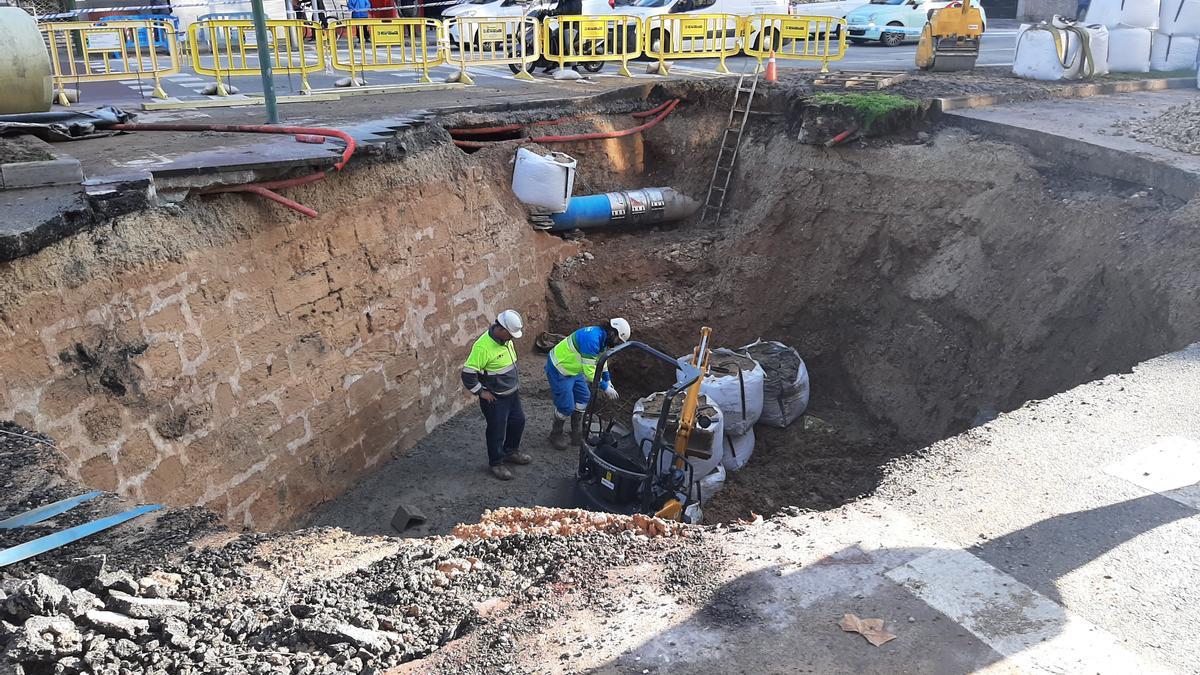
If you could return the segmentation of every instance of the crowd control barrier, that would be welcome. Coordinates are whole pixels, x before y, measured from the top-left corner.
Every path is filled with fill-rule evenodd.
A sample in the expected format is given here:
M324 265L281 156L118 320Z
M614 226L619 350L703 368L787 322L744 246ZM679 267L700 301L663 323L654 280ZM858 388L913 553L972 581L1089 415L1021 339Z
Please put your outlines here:
M610 61L620 61L620 74L632 78L627 63L642 55L641 22L637 17L624 15L596 16L575 15L548 17L542 21L542 51L546 59L556 62L561 69L571 64L581 63L588 65Z
M144 49L152 45L161 52L165 52L169 50L168 40L172 39L179 29L179 19L173 16L165 15L117 15L100 18L99 23L108 23L116 21L153 21L168 22L172 25L169 30L164 29L150 30L140 30L132 31L127 37L127 46L132 49L134 40Z
M429 69L445 62L445 52L437 46L441 23L435 19L412 18L383 18L379 19L353 19L331 22L327 28L331 65L336 70L348 72L352 85L357 83L359 76L367 71L414 69L420 70L420 82L430 82Z
M742 18L735 15L725 14L671 14L646 17L645 30L646 39L645 48L646 55L658 61L658 74L664 75L668 74L667 60L690 58L719 58L717 72L730 73L724 61L728 56L735 56L741 52L741 34Z
M465 84L474 84L468 73L468 66L497 65L508 65L513 72L516 79L534 80L528 71L532 64L540 58L542 52L538 21L534 17L493 17L485 18L453 17L444 23L446 37L443 50L448 56L448 61L460 67L459 81Z
M65 91L66 82L79 83L134 79L149 76L154 80L153 97L167 98L161 84L161 77L180 72L178 43L172 22L155 19L105 22L63 22L43 23L40 27L50 54L56 101L66 107L69 101ZM156 48L142 42L138 35L159 35L163 35L162 42L166 53L159 54Z
M216 81L216 93L220 96L229 95L225 81L236 76L259 76L258 49L253 20L237 20L219 19L193 23L189 28L188 40L193 70L198 74L214 77ZM273 71L278 74L298 74L301 79L301 91L308 94L312 90L307 78L308 74L325 70L326 60L326 33L319 23L301 20L266 20L268 47L271 55ZM200 52L201 34L209 38L212 49L210 61ZM304 43L304 36L310 30L317 38L311 43Z
M816 16L797 16L764 14L745 17L743 37L743 52L758 60L760 69L763 60L773 55L778 59L821 61L822 65L821 72L829 72L828 63L845 57L847 29L846 19Z

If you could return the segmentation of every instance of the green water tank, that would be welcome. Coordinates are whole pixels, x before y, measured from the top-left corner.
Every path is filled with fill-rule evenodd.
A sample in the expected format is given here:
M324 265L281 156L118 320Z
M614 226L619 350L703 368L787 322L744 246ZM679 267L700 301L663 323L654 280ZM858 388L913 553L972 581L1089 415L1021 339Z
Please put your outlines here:
M3 53L0 57L0 114L13 114L48 111L51 106L53 90L49 55L35 20L23 10L13 7L0 7L0 49Z

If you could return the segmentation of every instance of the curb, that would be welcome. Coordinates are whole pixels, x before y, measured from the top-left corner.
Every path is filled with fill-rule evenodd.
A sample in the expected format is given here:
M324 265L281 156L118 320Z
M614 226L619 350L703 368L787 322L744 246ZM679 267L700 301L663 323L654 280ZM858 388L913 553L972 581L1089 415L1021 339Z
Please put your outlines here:
M1173 89L1196 88L1197 84L1195 78L1165 78L1067 85L1053 91L1007 94L981 95L933 98L932 111L939 113L955 110L988 107L1005 103L1060 98L1082 98L1094 96L1145 91L1159 91Z

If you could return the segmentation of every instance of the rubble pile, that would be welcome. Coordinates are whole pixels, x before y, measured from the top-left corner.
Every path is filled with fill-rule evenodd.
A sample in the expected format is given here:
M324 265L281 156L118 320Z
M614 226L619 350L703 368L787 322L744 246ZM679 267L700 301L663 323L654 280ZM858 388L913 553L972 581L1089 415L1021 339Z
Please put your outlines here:
M463 539L488 539L509 536L515 534L547 534L567 536L595 532L614 534L627 532L648 537L678 537L687 535L688 529L685 525L639 514L631 516L592 512L580 509L567 509L544 507L521 508L505 507L498 509L485 511L479 523L459 525L453 531L454 536Z
M1121 121L1113 124L1115 130L1114 135L1126 135L1140 141L1179 152L1194 154L1200 154L1200 101L1191 101L1169 108L1160 116Z
M466 541L429 539L407 541L396 554L347 574L301 582L264 583L262 571L288 565L266 546L274 535L246 534L219 548L194 550L176 564L138 578L125 571L110 571L103 556L87 557L61 569L57 579L44 575L0 581L0 648L8 661L0 659L0 673L188 674L213 672L268 674L375 673L413 659L424 657L482 622L478 609L485 601L503 597L517 602L541 599L564 582L631 562L650 542L631 533L658 529L647 521L620 535L584 528L569 537L530 532ZM319 539L324 531L309 532Z

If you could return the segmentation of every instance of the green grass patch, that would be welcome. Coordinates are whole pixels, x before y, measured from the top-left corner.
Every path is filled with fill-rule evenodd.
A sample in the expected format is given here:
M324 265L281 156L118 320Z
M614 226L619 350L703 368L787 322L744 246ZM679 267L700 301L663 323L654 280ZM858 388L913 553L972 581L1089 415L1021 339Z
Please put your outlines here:
M921 105L919 101L902 96L883 93L826 93L817 93L812 99L819 104L836 105L848 108L858 113L863 119L864 131L870 129L875 122L893 113L900 112L909 112L918 110Z

